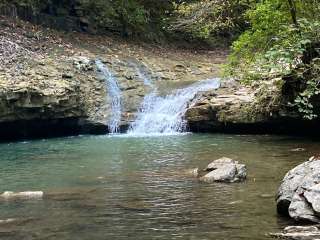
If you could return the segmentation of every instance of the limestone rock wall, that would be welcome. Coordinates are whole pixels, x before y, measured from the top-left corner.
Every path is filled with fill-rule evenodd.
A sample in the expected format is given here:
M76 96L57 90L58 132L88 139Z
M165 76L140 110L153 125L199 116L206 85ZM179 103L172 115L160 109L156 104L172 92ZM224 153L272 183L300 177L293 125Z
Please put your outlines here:
M272 82L261 82L258 88L244 87L232 81L224 82L222 88L212 91L199 94L193 101L194 104L190 106L186 113L186 120L188 121L190 130L196 132L216 132L247 133L258 133L301 134L317 134L314 130L318 124L318 120L312 121L305 120L300 117L294 109L290 108L287 101L283 98L281 84L281 79L276 79Z
M209 60L204 60L200 57L174 51L165 54L162 49L156 50L147 46L142 47L120 41L116 39L70 33L66 37L64 33L33 25L22 21L0 17L0 140L20 138L41 137L87 133L107 133L107 122L111 115L110 104L111 100L106 90L105 79L100 77L94 61L99 58L110 70L118 81L122 96L122 129L126 128L135 116L144 96L155 88L163 95L171 89L189 84L195 81L208 78L217 74L217 67ZM150 86L144 82L144 77L148 78L155 86Z

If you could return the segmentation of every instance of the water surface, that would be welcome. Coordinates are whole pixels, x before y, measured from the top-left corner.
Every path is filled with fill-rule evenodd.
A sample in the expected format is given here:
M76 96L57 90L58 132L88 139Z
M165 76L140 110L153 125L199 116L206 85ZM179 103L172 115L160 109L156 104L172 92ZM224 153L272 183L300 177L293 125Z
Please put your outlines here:
M216 240L235 239L268 239L266 233L276 231L293 222L278 217L275 210L274 195L282 177L289 169L305 160L318 151L319 142L298 138L278 136L200 135L191 134L176 136L150 137L85 136L4 144L0 144L0 191L8 191L43 190L47 196L42 200L16 201L0 201L1 219L15 218L20 221L0 225L0 239L55 239L59 240L74 239L80 240L119 239L197 239L212 239ZM247 164L249 172L248 180L244 183L226 184L203 184L182 172L186 169L206 166L209 162L223 156L230 157ZM291 152L295 148L306 148L305 152Z

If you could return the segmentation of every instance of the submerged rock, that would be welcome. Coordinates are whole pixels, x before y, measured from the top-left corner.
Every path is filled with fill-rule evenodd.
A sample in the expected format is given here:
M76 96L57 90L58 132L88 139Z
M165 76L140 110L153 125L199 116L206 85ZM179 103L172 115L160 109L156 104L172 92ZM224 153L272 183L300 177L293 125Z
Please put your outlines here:
M35 191L17 192L6 191L0 195L0 197L6 200L24 199L42 199L44 195L45 194L41 191Z
M7 219L1 219L0 221L0 225L11 223L15 222L18 220L14 218L9 218Z
M188 176L197 177L199 177L199 168L194 168L192 169L186 170L185 174Z
M39 219L33 218L9 218L7 219L0 219L0 227L8 227L10 225L16 226L19 225L23 225L32 221L35 221Z
M277 205L277 209L279 214L288 215L297 221L308 221L320 223L320 206L319 202L320 198L320 159L312 157L306 162L299 165L293 169L288 172L284 178L280 186L276 197Z
M302 152L307 150L304 148L295 148L293 149L289 150L292 152Z
M212 162L205 168L205 172L209 172L199 178L200 181L209 183L216 182L238 182L242 181L246 179L247 171L246 166L243 164L239 164L238 161L233 160L229 158L223 157Z
M317 226L289 226L284 229L283 232L279 233L271 233L270 236L280 239L297 240L314 240L320 238L320 232L318 224Z

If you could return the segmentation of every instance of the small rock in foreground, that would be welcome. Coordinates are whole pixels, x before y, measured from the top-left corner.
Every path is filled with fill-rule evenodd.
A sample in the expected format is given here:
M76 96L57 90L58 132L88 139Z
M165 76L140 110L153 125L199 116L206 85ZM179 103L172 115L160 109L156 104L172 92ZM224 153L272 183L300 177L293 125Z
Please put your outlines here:
M0 195L0 198L7 200L18 199L42 199L44 194L42 191L32 191L20 192L16 192L6 191Z

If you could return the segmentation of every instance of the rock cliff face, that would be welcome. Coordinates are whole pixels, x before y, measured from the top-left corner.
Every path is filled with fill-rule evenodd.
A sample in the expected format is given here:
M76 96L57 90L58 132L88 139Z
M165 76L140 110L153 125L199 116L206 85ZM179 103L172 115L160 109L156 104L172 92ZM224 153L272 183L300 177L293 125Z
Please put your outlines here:
M68 135L83 133L107 133L108 129L107 122L111 115L110 105L111 100L107 93L105 79L101 78L94 61L100 59L110 69L117 80L122 94L122 128L126 127L133 118L145 94L151 91L151 87L144 82L144 77L156 84L157 89L164 93L173 86L186 84L216 75L217 68L210 59L203 61L203 56L191 55L187 53L168 49L168 53L163 53L163 49L154 49L149 46L140 46L105 37L97 37L76 33L71 33L67 36L60 32L45 29L20 21L0 17L0 140L23 138ZM216 62L222 61L222 56Z
M317 121L307 121L297 114L297 111L291 108L284 96L282 87L283 83L282 79L276 79L272 82L263 82L256 89L243 87L232 81L224 82L222 88L214 91L201 93L193 100L194 104L190 106L186 113L186 118L189 124L190 130L194 132L221 132L244 133L277 133L300 134L316 134L313 129L317 126Z
M0 19L0 140L36 137L42 137L90 133L102 134L108 132L107 123L111 116L111 99L106 90L105 79L101 78L94 61L99 58L117 80L121 91L122 111L120 130L126 129L135 116L144 96L156 88L160 94L166 94L170 89L185 86L196 81L218 76L219 65L224 62L225 53L216 52L206 53L195 53L174 49L164 49L149 45L139 45L112 38L93 36L77 33L65 34L35 26L21 21L4 18ZM284 133L296 134L303 133L317 134L314 130L318 122L304 121L288 105L288 98L284 98L283 91L288 88L281 78L273 81L259 84L257 88L246 88L233 81L225 81L219 90L199 93L193 100L185 116L192 132Z

